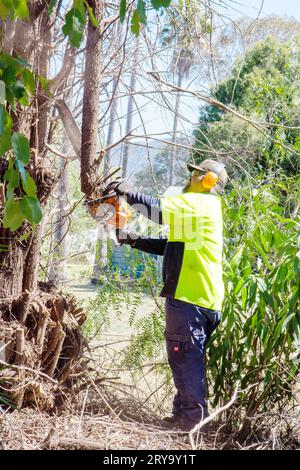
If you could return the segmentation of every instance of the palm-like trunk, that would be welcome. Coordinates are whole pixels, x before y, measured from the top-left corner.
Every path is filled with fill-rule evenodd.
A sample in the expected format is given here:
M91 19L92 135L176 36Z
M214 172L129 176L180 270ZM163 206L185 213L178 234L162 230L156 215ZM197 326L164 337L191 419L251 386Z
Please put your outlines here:
M0 253L0 296L8 298L23 299L25 288L29 293L35 288L37 281L37 269L39 261L39 227L23 242L18 241L26 229L25 224L15 233L0 227L0 242L5 248ZM9 38L9 48L15 54L20 56L27 61L34 64L35 75L42 75L47 77L49 50L44 41L51 42L51 31L49 25L49 17L46 6L37 9L32 1L29 5L31 18L31 23L17 21L14 25L14 35ZM20 108L17 113L13 115L14 125L14 130L22 133L30 140L30 146L33 151L34 157L32 162L33 168L32 172L37 184L39 196L42 204L45 203L52 188L55 176L45 169L45 178L49 177L48 185L42 183L41 167L36 167L37 156L43 151L47 126L47 108L43 96L37 92L37 99L33 99L31 105L25 112ZM38 35L42 45L39 54L34 53L34 45ZM26 319L27 313L27 304L23 303L20 307L20 317ZM1 163L0 174L3 182L3 174L7 166L7 161L3 158Z
M1 250L0 255L0 340L6 345L2 352L6 362L24 366L31 369L37 369L37 375L28 375L25 369L15 371L13 382L16 387L12 397L19 408L24 403L36 402L41 409L51 408L56 387L51 389L55 381L46 380L47 393L43 393L43 385L40 371L62 383L67 380L82 350L82 336L78 326L85 320L82 310L76 308L75 303L64 297L47 284L38 284L38 272L40 257L41 225L32 229L26 222L17 231L11 232L0 225ZM43 208L57 181L56 172L45 163L47 130L49 109L53 102L39 85L28 108L18 107L17 112L12 115L14 131L24 134L30 142L30 162L27 167L37 186L37 195ZM48 68L53 25L48 13L48 1L32 1L28 2L30 13L30 21L16 21L14 34L9 37L8 51L30 63L35 76L49 77ZM11 378L6 378L10 368L0 371L0 394L2 382L9 386ZM4 174L7 168L7 158L3 157L0 163L0 181L4 183ZM61 83L58 76L51 82L54 93ZM65 77L69 70L64 63L63 72L60 77Z

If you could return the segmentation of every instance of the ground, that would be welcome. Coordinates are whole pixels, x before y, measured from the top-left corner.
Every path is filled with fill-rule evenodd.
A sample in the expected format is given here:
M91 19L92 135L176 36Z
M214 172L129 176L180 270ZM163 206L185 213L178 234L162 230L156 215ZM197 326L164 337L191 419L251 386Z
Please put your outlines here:
M36 408L25 408L20 411L0 409L0 449L34 450L45 449L155 450L172 450L241 448L238 442L234 441L224 422L215 420L211 426L210 433L206 436L197 432L187 437L161 427L161 418L171 410L171 395L164 395L161 376L151 373L151 365L134 376L126 370L121 368L118 359L121 350L128 344L131 332L128 322L128 310L124 309L123 316L113 321L106 332L90 341L88 349L85 354L88 359L93 358L84 381L78 388L62 388L59 392L59 402L48 414ZM282 433L278 424L270 424L270 431L250 441L246 448L251 449L292 448L293 440L287 432ZM88 279L80 277L64 288L74 295L85 307L97 294L97 288L89 283ZM154 308L154 302L151 297L142 294L143 298L138 308L137 317L146 314ZM288 416L282 423L291 421ZM111 310L110 315L115 318Z

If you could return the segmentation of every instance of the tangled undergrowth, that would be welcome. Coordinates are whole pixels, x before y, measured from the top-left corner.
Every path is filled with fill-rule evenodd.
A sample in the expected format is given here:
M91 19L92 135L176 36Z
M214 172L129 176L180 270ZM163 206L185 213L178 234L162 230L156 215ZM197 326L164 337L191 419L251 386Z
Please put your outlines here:
M197 431L185 436L175 431L167 430L161 426L161 418L169 413L167 409L170 402L171 385L163 383L158 386L150 382L150 367L141 370L139 376L132 377L132 384L122 382L125 371L119 361L122 355L112 342L104 342L85 351L86 370L80 381L76 381L72 387L60 386L55 405L51 411L44 411L37 406L20 410L4 407L0 408L0 448L9 450L68 449L131 450L148 450L253 449L257 450L270 449L296 449L300 447L300 410L299 401L290 402L283 408L255 415L250 421L250 431L245 441L240 441L239 428L234 426L236 416L244 412L237 393L226 410L210 410L217 416L211 421L208 435ZM153 388L151 393L141 381L142 377L148 381L149 389ZM106 373L110 363L115 365L110 374ZM94 355L100 349L103 353ZM294 394L297 399L297 389Z

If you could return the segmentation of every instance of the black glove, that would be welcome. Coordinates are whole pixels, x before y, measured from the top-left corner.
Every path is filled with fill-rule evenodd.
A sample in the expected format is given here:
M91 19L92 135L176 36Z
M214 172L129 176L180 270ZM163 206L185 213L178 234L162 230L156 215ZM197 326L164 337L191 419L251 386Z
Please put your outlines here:
M131 234L121 229L116 229L116 237L120 245L126 244L131 246L132 247L133 247L137 237L133 234Z
M103 194L107 194L111 192L115 192L117 195L122 196L124 195L132 189L128 182L124 181L126 180L123 180L119 181L114 181L108 184L105 189Z

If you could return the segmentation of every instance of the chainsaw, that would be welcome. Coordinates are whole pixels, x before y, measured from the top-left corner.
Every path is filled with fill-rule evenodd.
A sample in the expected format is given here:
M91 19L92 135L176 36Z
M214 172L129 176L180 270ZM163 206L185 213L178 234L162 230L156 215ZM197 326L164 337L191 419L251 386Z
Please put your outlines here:
M86 198L84 204L89 214L98 222L102 222L118 229L125 226L131 218L132 214L127 203L115 191L111 190L109 184L105 186L105 183L121 169L117 168L102 180L102 187L96 196L90 199ZM122 182L122 178L117 177L115 181L118 182Z

